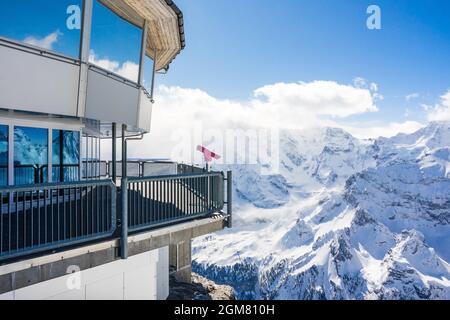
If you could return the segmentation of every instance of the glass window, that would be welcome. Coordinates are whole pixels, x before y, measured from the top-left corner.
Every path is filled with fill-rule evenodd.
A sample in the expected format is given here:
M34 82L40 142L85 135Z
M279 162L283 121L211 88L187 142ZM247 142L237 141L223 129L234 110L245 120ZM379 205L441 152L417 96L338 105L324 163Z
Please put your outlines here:
M4 186L8 185L8 144L9 130L8 126L2 125L0 125L0 186Z
M14 174L15 184L19 185L40 183L44 183L48 181L46 172L48 165L48 130L44 129L25 127L14 127Z
M52 139L53 137L52 146L52 176L53 182L70 182L79 180L80 150L80 133L73 131L53 130Z
M126 21L104 6L99 1L95 1L93 8L93 15L91 41L91 49L90 62L102 68L112 72L137 83L139 71L140 50L142 38L142 30Z
M0 0L0 36L15 40L73 57L78 57L79 53L81 29L82 0L60 0L56 1L40 0Z
M60 182L62 181L61 176L61 165L62 161L61 156L61 130L53 130L52 133L52 140L53 138L52 145L52 181L55 182Z
M154 61L150 58L147 55L144 60L143 73L143 84L144 88L149 92L147 93L151 93L153 76L153 69ZM155 83L156 81L157 73L155 76Z

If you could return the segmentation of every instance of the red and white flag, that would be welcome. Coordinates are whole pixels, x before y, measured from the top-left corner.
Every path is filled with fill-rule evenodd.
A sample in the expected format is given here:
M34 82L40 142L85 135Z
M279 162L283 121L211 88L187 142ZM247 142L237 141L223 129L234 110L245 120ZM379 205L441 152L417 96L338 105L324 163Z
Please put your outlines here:
M197 145L197 150L203 154L206 162L208 163L212 161L213 160L218 160L222 157L217 154L216 153L209 150L205 147L199 145L198 147Z

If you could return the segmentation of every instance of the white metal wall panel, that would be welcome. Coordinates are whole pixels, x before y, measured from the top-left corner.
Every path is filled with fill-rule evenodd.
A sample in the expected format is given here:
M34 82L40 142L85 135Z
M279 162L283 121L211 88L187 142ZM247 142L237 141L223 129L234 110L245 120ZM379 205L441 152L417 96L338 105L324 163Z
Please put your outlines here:
M89 70L88 77L88 83L86 107L86 118L101 120L107 122L115 122L121 124L126 124L136 126L139 97L139 89L93 70Z
M100 280L86 285L86 300L123 300L123 289L124 287L123 274L121 273L116 274L116 275L106 278ZM107 267L113 267L112 265Z
M157 295L156 300L166 300L169 295L169 267L168 269L169 263L169 247L165 247L158 250L159 257L157 267L158 268L157 273L158 274L157 281Z
M11 292L7 293L0 295L0 301L11 301L15 300L15 296L14 292Z
M79 66L67 62L49 58L11 48L4 46L0 46L0 108L70 116L76 116L77 112L78 83L79 79Z
M80 66L63 57L52 56L51 54L41 55L36 51L26 49L22 50L19 46L13 46L0 45L0 109L7 109L75 117L81 117L108 122L122 123L150 132L153 105L145 91L132 84L124 82L120 78L110 74L94 66L89 66L87 78L87 91L80 90L82 96L79 97ZM86 93L86 102L85 107L79 109L78 102L84 99Z
M150 132L151 128L152 113L153 105L149 97L145 94L143 90L141 90L140 93L140 100L139 111L137 127L143 129L147 132Z

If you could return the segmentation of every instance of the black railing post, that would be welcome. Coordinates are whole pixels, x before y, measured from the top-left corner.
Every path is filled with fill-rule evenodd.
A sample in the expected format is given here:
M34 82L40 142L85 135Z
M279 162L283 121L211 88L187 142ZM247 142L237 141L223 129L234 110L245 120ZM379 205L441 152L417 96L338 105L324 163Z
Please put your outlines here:
M126 134L127 126L122 124L122 168L121 191L121 245L121 259L128 259L128 190L127 167L127 147Z
M118 183L117 182L117 124L113 122L112 127L112 172L111 177L114 184Z
M227 217L228 228L232 228L232 171L228 171L227 174L227 209L228 219Z

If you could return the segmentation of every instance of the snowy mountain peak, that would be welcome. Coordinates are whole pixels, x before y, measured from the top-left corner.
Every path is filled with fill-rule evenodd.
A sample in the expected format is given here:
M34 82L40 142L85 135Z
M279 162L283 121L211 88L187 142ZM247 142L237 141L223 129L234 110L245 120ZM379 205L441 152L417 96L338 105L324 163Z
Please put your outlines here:
M427 126L423 128L412 134L400 134L392 138L380 138L379 141L384 144L389 144L393 145L397 147L409 147L435 149L435 148L450 147L450 122L446 121L440 122L432 122Z
M241 166L236 168L235 195L238 200L234 210L236 223L234 228L195 242L194 269L218 282L234 286L240 298L295 299L450 299L450 251L447 245L450 241L450 124L434 123L412 134L361 142L342 130L328 128L308 132L286 131L280 135L280 174L271 176L260 176L257 169Z

